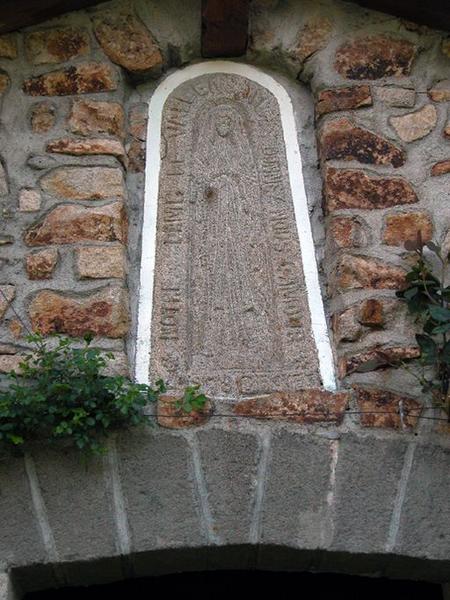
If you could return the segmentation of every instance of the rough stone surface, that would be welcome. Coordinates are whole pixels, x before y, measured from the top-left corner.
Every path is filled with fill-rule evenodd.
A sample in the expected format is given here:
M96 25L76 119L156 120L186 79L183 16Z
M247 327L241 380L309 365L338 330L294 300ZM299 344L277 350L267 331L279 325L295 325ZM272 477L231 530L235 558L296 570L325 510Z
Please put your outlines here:
M30 254L26 256L26 268L29 279L36 280L51 279L58 260L58 251L55 249L47 249Z
M262 419L286 420L298 423L311 423L323 421L341 423L350 398L347 393L333 393L318 389L308 389L297 392L280 392L261 397L253 398L239 401L233 409L236 414L242 416L250 416Z
M417 239L417 234L420 230L423 242L431 240L433 233L433 225L429 215L422 212L410 212L408 213L400 213L387 215L385 219L385 226L383 236L383 241L385 244L397 246L403 245L408 240L413 240Z
M38 331L45 335L52 333L63 333L77 337L81 337L88 332L103 336L114 338L122 337L128 332L128 310L126 293L122 288L110 287L82 298L73 298L51 291L43 291L38 293L31 302L29 309L29 314L33 330Z
M352 110L358 108L372 105L372 97L369 85L356 86L323 90L318 95L316 105L316 118L331 112L343 110Z
M450 123L448 123L445 128L444 131L444 137L449 138L450 138Z
M393 265L387 264L380 260L371 257L346 255L342 257L338 265L337 272L337 285L343 289L373 288L376 289L390 289L397 290L402 288L405 284L405 278L406 272L401 268Z
M441 48L442 52L445 56L450 57L450 39L446 39L442 41Z
M13 300L15 296L15 285L9 284L0 285L0 320L3 318L8 308Z
M89 208L67 205L57 206L41 221L27 230L24 236L25 242L30 246L36 246L52 244L64 244L85 241L107 242L112 241L125 241L127 224L123 204L119 203L113 203L99 208Z
M357 371L374 371L379 368L398 365L403 361L418 358L420 355L420 348L411 346L407 347L399 346L386 347L382 346L376 346L360 352L343 358L339 361L339 368L340 376L343 377Z
M418 201L417 195L409 182L401 178L371 176L360 170L337 169L329 167L326 169L324 190L328 211L347 209L378 209L387 208L399 205L414 203Z
M9 193L9 189L6 171L1 161L0 162L0 196L3 196L8 194Z
M41 494L45 504L48 521L61 560L74 561L78 559L86 560L101 556L112 556L115 552L115 528L112 499L105 478L103 462L100 458L92 458L86 466L72 449L56 448L49 449L41 446L32 451ZM70 512L71 518L66 518ZM85 543L89 538L89 544Z
M377 99L389 106L401 108L410 108L414 107L416 99L416 93L414 89L398 87L396 86L381 86L375 88L375 95Z
M419 110L409 114L390 118L390 122L399 137L406 142L411 142L422 138L429 134L434 128L437 122L437 113L436 109L433 105L429 104Z
M125 277L125 256L123 246L83 246L76 249L76 265L79 277L83 279L119 278L122 279Z
M9 77L6 73L2 73L0 70L0 97L9 87L10 81Z
M253 507L254 491L257 475L257 469L259 449L256 436L249 434L218 429L211 429L198 432L198 440L204 475L207 495L214 524L214 534L223 543L247 543L253 514Z
M138 73L152 71L159 72L163 64L163 58L160 50L153 36L143 23L131 15L109 14L94 19L94 28L95 34L104 51L111 60L133 73Z
M36 189L24 189L19 192L19 211L26 212L32 212L40 210L42 200L40 191Z
M166 395L159 396L157 407L157 418L158 424L162 427L170 429L180 429L190 427L200 426L204 424L208 421L210 409L210 405L206 405L203 409L193 411L187 413L177 405L180 401L180 396Z
M148 104L144 103L139 103L130 107L129 116L129 126L128 130L130 135L138 140L145 141L147 136L148 107Z
M14 457L3 452L0 462L0 477L2 493L0 495L0 508L1 514L9 516L4 521L0 538L0 559L3 564L25 565L38 561L46 561L46 555L38 523L32 508L32 501L29 481L26 474L24 462L22 457Z
M404 152L383 138L372 132L355 125L346 118L341 118L326 123L319 134L320 150L322 160L330 160L334 159L353 160L366 164L385 165L389 164L396 168L402 166L405 161Z
M335 526L331 548L335 550L343 550L349 540L356 552L385 552L400 478L404 462L406 444L403 439L390 439L360 438L348 432L339 440L338 458L335 473L335 486L333 490L333 509Z
M334 217L329 224L328 232L331 237L330 239L337 248L341 248L362 247L367 245L367 236L359 219L351 217Z
M419 553L423 556L429 557L433 556L445 560L448 555L448 550L450 543L450 507L448 501L448 491L450 484L450 453L448 448L425 444L416 446L406 489L405 498L402 508L398 533L394 550L401 553L406 550L412 554ZM434 519L429 519L432 514ZM410 527L413 522L415 527Z
M145 143L137 139L133 139L127 146L128 169L130 173L141 173L145 171L146 147Z
M445 102L450 101L450 79L440 81L430 89L428 93L431 100L435 102Z
M20 354L14 353L6 354L8 353L0 353L0 373L6 374L14 371L19 374L21 370L20 365L23 361L24 357Z
M159 203L160 219L157 233L158 273L155 279L151 373L171 382L175 389L182 388L190 381L201 381L208 396L237 394L254 395L264 392L320 386L316 353L308 318L297 232L289 183L278 104L270 93L257 84L237 75L216 74L203 76L180 86L166 101L162 123L162 135L167 142L161 166ZM254 105L255 96L265 106L257 111ZM180 102L183 106L183 122L179 122ZM191 268L186 270L188 248ZM186 135L173 135L183 130Z
M17 46L17 40L15 34L8 34L0 36L0 58L14 59L18 57Z
M109 198L123 198L125 194L124 184L122 171L120 168L100 167L59 167L44 176L41 180L41 186L43 191L59 198L71 200L101 200Z
M409 75L416 52L414 45L405 39L398 39L385 35L372 35L346 42L336 52L335 69L343 76L349 79L359 80L364 79L374 80L379 78L393 76L398 77Z
M331 36L332 30L333 29L331 21L326 17L318 17L307 22L300 32L295 46L291 52L292 56L302 63L312 55L326 46Z
M71 131L76 134L87 135L103 133L123 138L124 134L124 112L122 107L119 103L111 102L88 100L75 100L72 106L68 124Z
M28 79L24 82L23 89L25 93L31 96L61 96L102 92L113 91L117 88L116 75L112 68L106 63L83 63L75 66L71 66L61 70L54 71Z
M10 79L8 75L7 74L0 71L0 97L9 87L10 83Z
M31 127L33 132L39 134L46 133L52 129L55 124L56 118L56 109L54 105L46 101L35 104L32 108L31 113Z
M434 176L444 175L445 174L450 173L450 159L442 161L441 161L432 166L431 175Z
M189 547L198 547L206 542L202 529L199 514L195 506L195 485L192 480L191 451L185 439L174 435L155 435L154 431L127 432L120 436L118 445L119 453L119 468L127 509L127 518L135 552L143 551L159 546L176 548ZM135 560L134 564L138 577L140 564L139 560ZM145 563L145 554L141 562Z
M341 312L333 314L332 324L335 341L337 344L356 341L371 331L376 331L382 329L399 320L404 313L405 306L396 299L386 298L368 298L357 304L353 305Z
M111 155L116 157L123 163L126 161L125 150L121 142L117 140L102 138L79 139L65 138L50 141L47 145L47 152L54 153L67 154L76 156L91 155Z
M327 497L331 468L332 444L327 440L301 434L291 430L281 430L274 434L271 447L271 459L267 474L264 510L261 527L261 543L298 546L304 548L316 548L328 545L331 526ZM279 490L285 490L282 494Z
M368 327L382 327L385 323L385 301L373 298L365 300L361 305L359 319L362 324Z
M400 429L405 428L415 428L422 410L422 404L415 399L407 396L401 395L386 390L363 388L355 385L355 391L358 408L361 412L360 419L361 425L365 427L374 427ZM401 415L401 411L403 411L403 421Z
M87 33L81 29L70 27L65 28L51 29L45 29L26 34L25 39L25 47L28 60L35 65L57 63L64 62L74 58L88 54L90 49L89 40Z

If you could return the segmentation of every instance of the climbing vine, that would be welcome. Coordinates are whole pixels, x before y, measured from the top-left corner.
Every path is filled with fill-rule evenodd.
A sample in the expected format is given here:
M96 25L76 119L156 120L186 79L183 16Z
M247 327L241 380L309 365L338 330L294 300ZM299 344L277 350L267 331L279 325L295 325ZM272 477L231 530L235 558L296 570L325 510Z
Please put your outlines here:
M74 347L72 339L57 336L55 344L38 334L32 334L26 338L34 349L24 356L19 372L13 371L7 374L5 384L0 391L0 443L12 447L20 447L30 440L37 439L55 440L64 439L86 454L100 454L106 451L105 441L110 432L121 428L152 423L151 417L145 414L144 408L149 404L156 402L160 394L166 391L165 383L160 379L152 386L134 383L122 375L103 375L105 367L114 356L91 346L92 336L86 335L81 349ZM195 385L185 390L180 406L186 411L196 410L204 406L206 399Z
M417 375L424 393L430 394L434 405L445 410L450 418L450 396L449 392L450 376L450 285L447 285L446 278L450 259L450 255L434 242L424 243L419 232L416 239L405 242L405 249L415 253L417 259L411 269L406 276L407 286L395 294L407 304L409 312L415 316L423 331L415 335L420 351L420 371Z

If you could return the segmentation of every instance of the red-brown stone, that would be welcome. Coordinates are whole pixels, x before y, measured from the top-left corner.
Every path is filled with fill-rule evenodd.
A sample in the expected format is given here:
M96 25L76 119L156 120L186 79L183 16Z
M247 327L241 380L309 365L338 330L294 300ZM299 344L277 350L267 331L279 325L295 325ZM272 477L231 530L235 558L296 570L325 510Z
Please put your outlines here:
M68 205L61 205L54 208L43 220L26 231L24 239L28 246L39 246L51 244L65 244L83 241L97 241L101 242L118 241L126 242L127 223L123 203L118 202L97 208Z
M157 418L158 424L162 427L172 429L179 429L204 425L209 419L211 412L211 406L208 401L203 408L198 410L194 410L188 413L179 407L180 397L166 394L158 397L157 410Z
M318 95L316 105L316 116L317 118L325 114L336 111L345 110L350 110L372 105L372 97L369 85L362 85L356 86L323 90Z
M397 168L403 165L406 159L404 152L383 138L367 130L355 125L345 117L328 122L322 129L319 136L321 160L341 159L346 160L355 160L363 164L390 165Z
M383 242L388 245L399 246L403 245L407 240L416 240L419 231L424 242L431 240L433 233L433 227L432 222L428 214L421 212L410 212L406 213L399 213L387 215L385 219L385 227L383 237Z
M375 346L359 353L343 357L339 360L339 373L341 378L358 371L374 371L380 368L393 367L400 366L402 362L419 358L420 354L420 348L412 346L395 346L391 347Z
M83 298L74 298L52 291L43 291L38 293L30 304L29 314L33 330L38 331L45 335L53 333L62 333L74 336L80 337L89 332L96 335L117 338L123 337L128 332L128 307L126 291L120 288L110 287Z
M410 183L401 178L370 176L360 170L336 169L330 167L326 169L324 190L328 211L344 209L378 209L419 202L417 196Z
M36 65L54 63L64 62L89 53L90 47L88 34L79 28L65 27L66 28L45 29L28 33L25 38L25 47L28 60Z
M432 166L431 175L434 176L438 176L450 173L450 159L446 159L448 160L441 161Z
M31 113L31 128L34 133L47 133L54 126L56 119L56 109L54 105L46 101L35 104L32 108Z
M346 42L336 52L335 69L344 77L355 80L367 79L372 80L393 76L398 77L409 75L416 52L415 46L410 42L404 39L400 39L385 35L372 35Z
M71 138L61 138L59 139L50 141L47 145L47 152L72 155L76 156L91 155L110 155L118 158L125 166L127 163L127 158L125 154L125 150L121 142L117 140L104 138L75 139Z
M328 231L335 246L338 248L361 247L366 245L366 236L359 220L353 217L336 217L331 220Z
M159 73L163 64L163 58L160 50L152 35L142 22L132 15L106 13L100 18L94 18L94 32L102 48L111 61L123 67L132 73L153 72Z
M27 255L25 263L26 265L26 269L29 279L34 280L38 280L51 279L58 260L58 251L55 249L44 249L44 250Z
M28 79L23 83L23 89L26 94L33 96L60 96L113 91L117 88L116 76L111 66L106 63L84 63L61 70L54 71Z
M406 272L403 268L388 264L380 260L371 257L346 255L341 258L337 270L336 281L339 288L346 289L352 289L365 288L398 290L404 288Z
M361 412L360 419L361 425L365 427L375 427L399 429L403 426L409 429L413 429L417 425L418 419L422 411L422 404L413 398L395 393L390 391L378 389L371 389L355 386L355 392L358 408ZM401 410L403 413L403 423L402 425Z
M305 423L326 422L341 423L349 400L349 394L345 392L335 393L319 389L307 389L294 392L277 392L269 395L239 401L234 408L235 415L272 420L284 420L299 423Z
M383 327L385 323L384 305L382 300L371 298L363 301L359 311L359 322L366 327L376 328Z
M69 128L73 133L87 136L88 135L101 133L124 138L124 112L120 103L80 99L74 101L69 118Z

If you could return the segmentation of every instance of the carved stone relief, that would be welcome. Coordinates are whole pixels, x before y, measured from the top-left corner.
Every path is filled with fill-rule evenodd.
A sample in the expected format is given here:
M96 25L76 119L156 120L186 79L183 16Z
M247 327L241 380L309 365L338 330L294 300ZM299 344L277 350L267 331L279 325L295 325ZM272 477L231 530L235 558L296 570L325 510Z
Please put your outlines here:
M240 395L320 385L317 354L312 334L278 104L269 90L238 75L215 74L201 76L179 86L166 100L162 122L161 168L159 186L156 261L152 334L151 375L167 380L173 388L195 382L201 383L208 393L221 396Z

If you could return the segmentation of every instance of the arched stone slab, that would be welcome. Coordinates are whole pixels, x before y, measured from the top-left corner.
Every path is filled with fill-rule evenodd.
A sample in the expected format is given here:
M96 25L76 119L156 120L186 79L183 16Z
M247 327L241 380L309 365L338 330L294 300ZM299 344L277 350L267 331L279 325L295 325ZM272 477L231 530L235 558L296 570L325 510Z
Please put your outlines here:
M198 380L210 395L233 397L283 389L323 386L334 389L333 365L319 284L292 104L285 89L270 77L252 67L217 61L189 67L167 78L156 91L150 103L148 148L136 367L137 380L162 377L175 389Z

